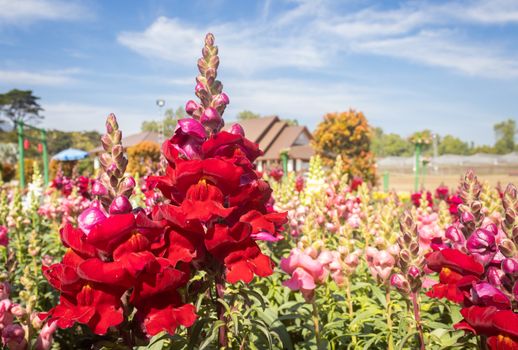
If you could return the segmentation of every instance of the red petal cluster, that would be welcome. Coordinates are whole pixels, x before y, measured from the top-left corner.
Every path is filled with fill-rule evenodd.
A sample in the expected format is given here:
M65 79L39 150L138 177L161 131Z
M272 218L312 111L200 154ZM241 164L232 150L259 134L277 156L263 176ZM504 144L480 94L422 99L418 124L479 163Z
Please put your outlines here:
M179 151L178 144L173 143L180 133L185 134L184 130L179 128L170 140L166 141L163 146L163 152L168 162L165 176L148 177L148 188L159 188L167 202L155 207L152 214L153 219L166 221L166 233L160 243L155 245L154 253L175 263L179 262L190 263L198 269L202 268L211 273L225 272L226 280L231 283L239 281L250 282L254 275L263 277L271 274L273 265L269 257L263 254L256 240L274 241L280 238L279 233L286 220L286 215L269 211L267 204L271 195L271 189L256 170L253 162L261 153L257 146L240 134L234 134L223 131L201 139L199 134L189 142L182 138L189 147L190 152ZM183 125L192 124L192 129L199 129L197 119L188 119L183 121ZM195 147L191 146L196 142L200 143Z
M184 304L176 290L185 285L189 277L187 273L176 269L174 264L151 253L151 245L163 232L164 223L151 221L141 212L136 215L130 212L126 214L117 214L102 218L88 233L67 223L61 230L61 240L68 250L60 263L43 268L43 273L52 286L61 292L59 304L48 313L50 323L56 322L59 328L68 328L77 323L85 324L96 334L106 334L109 328L120 325L124 320L124 311L129 309L130 305L137 310L136 316L148 335L152 336L164 330L173 334L178 325L191 326L196 318L194 306ZM131 292L130 304L123 304L123 295Z

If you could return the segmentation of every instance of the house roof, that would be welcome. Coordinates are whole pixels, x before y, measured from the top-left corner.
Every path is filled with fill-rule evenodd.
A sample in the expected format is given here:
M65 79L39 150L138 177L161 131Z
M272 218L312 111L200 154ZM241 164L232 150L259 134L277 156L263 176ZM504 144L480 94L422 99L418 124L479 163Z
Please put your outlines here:
M124 148L132 147L145 141L154 142L160 144L161 142L161 138L159 133L152 131L146 131L135 134L130 135L122 138L122 144ZM98 153L104 150L101 145L89 152L91 153Z
M300 146L306 146L310 147L308 144L304 145L296 145L297 140L302 133L306 134L308 141L311 137L311 135L305 126L284 126L282 130L278 135L272 142L268 148L264 150L265 154L257 159L262 160L270 160L279 159L281 151L295 147Z
M240 121L238 122L243 128L245 132L245 136L250 140L258 144L260 149L265 153L257 160L274 160L279 159L281 150L289 149L289 158L308 160L314 153L314 151L308 142L312 137L311 134L305 126L292 126L281 120L276 116L265 117ZM230 123L227 129L228 130L235 123ZM300 137L303 133L302 142Z
M292 146L289 151L288 154L290 158L295 159L309 160L311 157L315 155L315 150L309 144L307 145Z
M269 129L274 123L279 121L279 118L276 116L265 117L245 120L238 122L243 128L245 132L245 136L250 140L256 143L260 144L261 140ZM226 129L228 130L236 122L228 124L230 125Z

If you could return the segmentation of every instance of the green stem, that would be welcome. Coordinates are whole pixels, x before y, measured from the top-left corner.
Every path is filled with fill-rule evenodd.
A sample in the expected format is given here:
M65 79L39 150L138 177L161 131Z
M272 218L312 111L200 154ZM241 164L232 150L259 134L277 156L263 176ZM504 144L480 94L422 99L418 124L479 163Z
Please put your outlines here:
M418 297L416 292L411 292L411 296L413 307L414 318L416 322L416 328L417 328L420 345L420 350L425 350L425 346L423 330L422 328L420 316L420 309L419 304Z
M353 305L350 288L350 281L348 276L346 279L345 277L345 286L346 296L348 308L348 312L350 320L351 321L352 321L354 314ZM357 339L356 341L356 336L352 335L352 343L356 345ZM351 331L352 333L352 328Z
M391 306L390 302L391 302L390 294L390 290L387 286L386 293L386 299L387 325L388 335L387 340L388 346L388 350L392 350L394 349L392 333Z
M319 320L318 308L314 299L313 299L311 303L312 305L312 317L314 325L314 331L317 347L319 350L321 341L320 337L320 333Z
M226 320L225 313L225 309L220 302L216 301L216 308L219 320L224 321L225 325L219 328L219 333L218 337L219 341L219 344L222 349L226 349L228 345ZM223 278L222 274L217 274L215 280L215 285L217 298L224 300L225 282Z

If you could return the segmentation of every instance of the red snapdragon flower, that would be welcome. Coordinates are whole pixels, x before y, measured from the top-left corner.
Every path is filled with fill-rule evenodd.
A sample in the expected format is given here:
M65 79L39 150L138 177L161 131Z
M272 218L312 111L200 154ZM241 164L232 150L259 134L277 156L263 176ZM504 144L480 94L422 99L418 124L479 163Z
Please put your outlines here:
M426 255L427 266L431 270L439 273L439 283L435 284L426 294L430 297L441 298L446 298L452 301L463 304L469 304L470 291L472 283L478 281L484 271L484 267L472 257L455 249L447 248L441 250L432 252Z
M487 343L492 350L514 350L518 349L518 315L510 310L500 310L493 306L486 307L472 306L461 310L464 319L453 327L457 329L461 329L472 332L476 334L488 335Z

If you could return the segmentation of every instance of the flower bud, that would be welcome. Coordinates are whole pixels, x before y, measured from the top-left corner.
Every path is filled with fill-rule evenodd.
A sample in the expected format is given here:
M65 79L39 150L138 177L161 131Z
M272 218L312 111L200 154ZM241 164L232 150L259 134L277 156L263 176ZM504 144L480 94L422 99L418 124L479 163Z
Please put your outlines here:
M217 111L217 110L211 107L207 108L206 108L200 118L200 122L205 126L209 128L214 130L219 128L222 122L222 119L220 115Z
M215 107L218 107L222 105L227 105L229 104L229 100L228 96L224 93L222 93L214 97L214 103Z
M445 237L452 241L452 242L459 243L463 242L465 240L464 236L460 230L455 226L452 226L448 227L445 233Z
M245 136L245 134L244 130L240 124L236 123L234 123L231 127L229 131L231 134Z
M90 207L81 213L78 218L78 226L84 233L88 235L92 228L106 219L105 214L98 208L94 207Z
M473 214L472 213L468 211L463 211L461 215L461 222L465 224L472 222L473 222L474 218Z
M197 93L203 90L205 90L205 88L204 84L203 84L200 82L199 81L195 87L195 92Z
M395 244L391 245L387 249L390 254L391 254L395 257L400 254L400 249L399 245Z
M397 288L400 292L405 293L409 293L410 291L410 286L408 282L404 276L400 274L393 274L390 279L390 283L393 287Z
M128 213L132 210L132 206L130 202L127 197L123 196L117 196L112 202L109 208L110 215L111 214L123 214Z
M26 315L27 313L27 311L19 304L13 304L11 307L11 312L15 317L20 318Z
M501 241L499 245L499 249L503 255L509 258L510 258L514 257L517 252L516 253L516 248L514 242L509 239L506 238Z
M185 110L188 115L192 115L196 109L198 109L199 106L198 105L195 101L191 100L190 100L186 103Z
M136 185L136 183L133 177L129 176L130 177L125 177L124 179L120 185L119 192L124 195L129 196L132 194L133 190Z
M421 271L415 266L410 266L408 270L408 275L415 279L419 277L421 273Z
M490 284L496 287L500 287L502 284L502 278L505 276L503 272L499 269L493 266L492 266L488 268L487 273L487 279Z
M10 295L11 289L10 284L7 282L0 282L0 301L3 300L8 299Z
M502 267L503 272L510 275L514 277L518 277L518 259L514 258L505 258L507 259L503 259L501 267Z
M104 196L108 194L108 192L106 188L101 182L96 180L92 186L92 194L96 196Z

